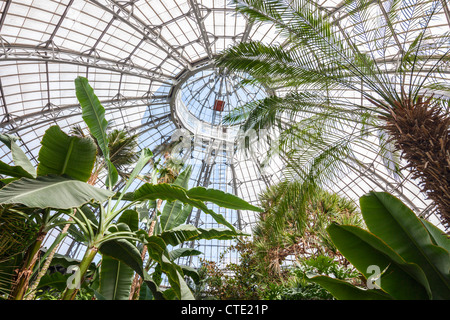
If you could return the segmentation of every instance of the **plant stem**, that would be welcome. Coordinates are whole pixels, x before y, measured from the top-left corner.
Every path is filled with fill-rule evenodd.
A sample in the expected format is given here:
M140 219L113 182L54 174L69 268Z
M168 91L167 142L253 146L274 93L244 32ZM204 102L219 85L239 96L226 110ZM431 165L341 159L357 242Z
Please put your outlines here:
M57 243L50 254L47 258L44 265L40 271L30 290L29 295L24 299L29 300L33 300L35 296L36 292L36 290L40 282L41 278L45 275L47 271L50 266L51 262L59 247L59 245L66 235L71 224L72 223L67 223L61 232L59 239L59 243ZM71 217L68 221L72 221Z
M18 272L16 282L11 291L9 298L11 300L22 300L26 291L28 287L29 281L34 265L37 260L42 243L47 233L43 231L43 227L42 226L34 243L29 247L25 256L24 263L22 267Z
M135 274L130 292L129 299L130 300L137 300L139 296L140 288L143 282L143 279L137 274ZM151 236L153 235L154 228L157 220L153 220L151 224L149 230L148 235ZM148 246L144 245L141 255L141 257L143 261L145 260L145 256L147 252L147 247Z
M76 278L80 279L80 281L79 285L83 282L84 278L89 267L96 255L99 249L95 246L90 246L86 251L84 256L80 263L79 268L80 269L75 272L79 273L79 277ZM75 286L73 287L67 287L62 297L62 300L74 300L77 293L79 289L79 286Z

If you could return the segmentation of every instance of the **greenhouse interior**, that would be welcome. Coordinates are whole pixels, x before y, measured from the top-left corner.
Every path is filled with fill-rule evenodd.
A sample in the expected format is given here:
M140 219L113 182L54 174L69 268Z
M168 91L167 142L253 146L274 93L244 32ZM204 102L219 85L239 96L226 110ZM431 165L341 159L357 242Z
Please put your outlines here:
M450 3L444 0L0 0L0 300L446 300L450 300Z

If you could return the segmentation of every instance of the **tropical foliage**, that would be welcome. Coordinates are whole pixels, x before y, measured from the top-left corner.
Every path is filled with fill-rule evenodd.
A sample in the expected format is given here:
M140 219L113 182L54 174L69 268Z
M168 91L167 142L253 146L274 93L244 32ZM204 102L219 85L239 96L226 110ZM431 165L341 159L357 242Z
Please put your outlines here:
M328 227L328 232L333 242L341 253L362 273L367 281L366 289L356 287L344 281L323 276L314 277L310 280L321 285L339 299L389 299L412 300L441 299L448 300L450 296L450 241L447 235L426 220L420 219L406 206L398 199L388 193L372 192L360 198L362 214L367 225L368 231L354 226L333 224Z
M296 181L291 182L283 181L272 186L260 194L260 202L264 212L260 213L253 229L255 252L260 258L262 264L260 270L266 276L280 274L282 270L281 266L286 258L301 260L321 255L326 255L345 261L337 251L326 232L326 228L333 222L342 223L363 227L362 218L357 207L352 201L332 193L319 190L312 195L305 194L302 190L302 184Z
M331 300L336 299L325 288L309 280L312 275L323 275L350 282L356 284L360 284L360 273L356 271L352 266L347 266L343 265L338 261L329 256L323 255L313 257L302 260L296 265L287 269L289 275L280 283L275 283L269 284L263 293L262 298L266 300Z
M316 283L310 281L310 276L328 276L357 285L361 285L360 274L353 266L347 265L327 255L318 255L300 259L293 263L283 266L283 272L277 274L265 272L261 259L261 253L257 253L255 244L249 241L244 241L232 246L222 253L220 262L203 260L201 269L206 273L203 279L203 294L199 296L203 299L234 300L330 300L335 299L327 289ZM225 255L233 252L237 254L238 258L236 262L224 263Z
M138 154L136 150L138 146L138 134L129 134L127 130L123 129L117 129L107 130L108 145L111 155L110 160L118 170L119 174L125 175L124 169L134 164L138 159ZM101 171L105 169L106 163L104 159L102 151L96 141L97 141L90 132L87 136L78 124L71 129L70 133L75 136L84 137L89 136L96 143L97 151L97 156L93 171L92 171L89 183L93 185L95 184Z
M99 254L102 258L98 281L93 290L97 299L128 299L133 275L137 272L150 291L152 299L189 299L193 297L184 280L185 275L196 277L195 273L174 263L178 256L199 253L191 251L170 251L169 246L174 247L186 240L205 239L230 239L242 234L220 215L209 209L205 202L232 209L261 211L260 209L233 195L217 190L200 187L187 189L186 180L159 184L145 183L133 191L128 190L152 157L151 151L146 149L141 150L139 158L120 192L112 191L118 181L118 172L113 162L113 154L109 148L109 137L106 131L108 122L105 118L105 111L85 77L79 77L75 80L77 96L81 105L83 118L92 138L66 135L58 126L49 127L42 140L37 171L16 144L13 137L2 135L2 140L12 151L14 166L2 164L2 173L12 178L0 191L0 204L27 217L33 217L39 224L38 236L24 254L22 268L14 280L9 299L24 299L35 264L39 256L42 242L47 232L57 226L71 224L77 226L70 230L87 248L81 261L76 262L75 274L69 277L62 277L55 273L53 277L67 280L61 299L74 299L82 286L90 282L90 274L95 257ZM158 230L153 236L139 227L146 203L164 200L166 204L157 225ZM184 224L187 212L193 208L199 209L213 217L223 229L202 229ZM105 188L99 188L87 183L91 176L96 158L97 150L101 150L101 156L107 170ZM153 277L144 266L138 244L144 244L148 249L148 260L153 268ZM157 274L166 274L171 289L161 292ZM182 177L186 178L190 173L188 169Z
M413 179L418 179L421 189L436 205L445 222L450 220L449 140L450 120L448 113L449 87L439 79L449 60L450 33L431 34L429 27L435 23L436 14L445 10L440 0L425 1L417 0L384 1L352 0L342 2L338 11L352 27L344 29L331 15L314 1L302 0L287 1L277 0L235 0L237 10L247 16L251 22L270 24L287 39L282 44L265 44L261 42L243 42L226 49L217 59L217 66L250 75L248 83L259 82L273 90L273 95L234 110L225 120L229 123L243 123L243 128L260 132L264 129L275 129L279 134L279 141L268 155L279 154L285 161L292 177L305 182L309 189L322 185L325 181L339 178L339 173L356 170L362 165L354 151L363 149L380 156L394 177L401 174L400 166L409 169ZM396 161L401 154L404 164ZM377 139L382 140L376 144L371 143Z

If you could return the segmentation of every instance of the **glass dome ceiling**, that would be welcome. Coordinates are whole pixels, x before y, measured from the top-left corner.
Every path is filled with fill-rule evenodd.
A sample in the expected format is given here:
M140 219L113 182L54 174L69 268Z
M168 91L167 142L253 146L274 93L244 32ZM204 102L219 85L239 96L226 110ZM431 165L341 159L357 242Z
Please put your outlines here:
M204 126L212 126L214 127L223 126L223 119L235 108L244 106L245 104L265 97L264 89L253 85L242 85L243 77L239 75L235 75L225 70L214 69L212 66L205 70L199 70L183 82L181 86L177 86L179 92L174 93L175 97L175 109L179 119L182 121L188 117L195 118L201 122ZM192 123L184 123L185 126L191 126L195 132L193 120Z
M265 95L264 89L249 87L238 87L238 77L213 68L211 59L232 44L253 40L282 45L286 40L269 24L250 22L243 16L236 13L233 6L222 0L135 0L125 1L103 0L0 0L0 131L20 137L22 148L36 164L42 135L50 125L57 124L67 132L76 124L83 125L80 108L75 95L74 79L78 76L86 76L106 110L106 117L112 121L112 127L123 128L140 133L140 148L150 148L157 154L159 147L177 139L183 128L196 139L188 151L180 153L186 163L192 166L191 186L198 185L234 193L253 204L258 204L257 197L260 191L282 179L283 159L275 159L262 168L262 160L267 151L263 145L249 156L239 152L235 146L239 143L230 132L225 135L221 120L232 108ZM417 214L427 217L439 226L440 220L433 213L433 207L419 191L417 183L409 180L408 172L402 179L389 173L383 161L370 145L360 145L356 152L361 164L351 168L339 183L329 184L329 188L356 201L364 193L374 189L391 191L411 206ZM250 232L255 218L252 212L240 212L215 208L239 229ZM345 18L345 12L340 11L340 0L316 0L345 30L352 30L352 26ZM230 243L225 241L191 243L209 259L216 259ZM438 14L441 19L432 26L431 32L440 33L449 29L450 13L446 0L442 0L442 9ZM59 251L77 258L82 254L82 247L68 238ZM201 213L193 211L190 223L214 228L215 222ZM9 152L3 146L0 152L2 162L10 163ZM379 9L384 1L373 1L374 7ZM221 141L233 142L224 147ZM196 267L197 261L187 261Z

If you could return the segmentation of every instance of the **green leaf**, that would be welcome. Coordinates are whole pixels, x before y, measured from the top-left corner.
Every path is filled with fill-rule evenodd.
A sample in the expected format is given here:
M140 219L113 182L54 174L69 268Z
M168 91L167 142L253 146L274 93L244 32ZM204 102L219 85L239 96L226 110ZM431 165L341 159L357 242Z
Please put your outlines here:
M0 162L0 174L5 175L10 177L19 178L25 177L28 178L34 178L34 177L20 166L11 166L1 161Z
M70 136L63 132L59 126L51 126L45 133L41 142L41 148L39 152L37 174L41 176L53 174L56 175L66 175L74 179L86 182L90 178L95 161L97 152L96 144L89 138L85 138Z
M189 166L179 174L175 180L173 184L177 185L185 189L188 189L189 180L191 176L192 170L192 166Z
M126 184L124 188L122 189L121 194L124 195L126 191L146 165L147 165L151 158L152 158L153 154L150 149L144 148L141 152L141 154L133 170L130 175ZM119 200L120 202L120 197Z
M6 178L4 179L0 179L0 188L4 186L13 181L15 181L19 178Z
M166 231L161 232L160 236L166 243L171 245L176 246L186 241L194 239L200 235L201 233L195 226L191 225L181 225Z
M104 255L102 259L100 275L100 284L99 293L103 296L108 300L128 300L132 283L133 282L134 270L124 263L119 260Z
M169 258L172 262L173 261L181 257L192 256L198 255L202 254L202 252L191 248L179 248L169 252Z
M64 275L58 272L55 272L51 274L47 274L42 277L36 289L39 289L47 287L51 287L57 289L57 290L62 292L66 289L67 285L68 277L69 279L70 275Z
M123 262L124 263L142 277L143 280L151 291L155 299L159 299L160 300L165 299L163 294L158 286L144 270L140 251L138 249L133 243L124 239L115 240L107 241L100 246L99 250L102 255L105 255ZM146 232L140 232L141 236L145 239Z
M195 240L204 239L209 240L213 239L224 240L230 240L234 239L239 236L251 236L249 235L239 231L235 231L223 228L197 228L201 233L200 235L194 238Z
M96 290L93 290L96 298L96 300L109 300L101 294Z
M189 198L199 200L205 202L211 202L216 204L219 206L226 208L238 210L248 210L260 212L263 212L263 209L257 207L250 204L244 200L232 194L223 192L224 191L213 189L207 189L203 187L195 187L188 190L187 194Z
M88 127L91 134L95 138L104 158L108 168L108 174L106 184L108 187L112 187L118 181L118 172L110 160L110 157L108 143L108 138L106 130L108 125L108 122L105 117L105 110L86 78L80 76L75 79L76 95L82 109L82 117Z
M15 142L17 138L7 134L0 134L0 140L11 150L13 161L16 166L20 167L30 175L34 178L36 177L36 171L34 167L26 155Z
M332 294L336 299L341 300L392 300L392 297L382 291L378 289L371 289L365 290L358 288L347 282L342 280L332 278L325 276L317 276L309 279L309 280L320 285Z
M130 230L133 231L137 231L139 228L139 214L137 211L133 210L125 210L121 215L118 220L118 223L124 223L129 226Z
M165 204L160 217L161 229L165 231L172 229L184 223L192 211L192 205L184 205L179 201L174 201L172 202L168 202Z
M199 275L196 269L192 267L185 265L180 265L180 267L182 270L184 275L191 277L192 279L195 283L199 283L200 279Z
M144 286L141 286L139 293L139 300L153 300L154 297L152 292L148 286L148 285ZM162 296L162 293L161 294Z
M435 244L439 246L448 251L450 251L450 239L445 233L445 232L438 228L428 221L423 219L421 219L421 221L427 229Z
M166 298L164 295L163 291L161 291L159 287L149 276L145 276L143 281L147 286L147 288L151 291L152 295L155 299L156 300L166 300Z
M133 193L133 201L153 200L160 199L169 201L173 201L178 200L185 204L188 204L194 207L201 209L205 213L210 214L214 218L217 223L225 225L229 227L230 229L235 230L234 226L231 225L222 215L218 214L211 210L201 201L196 199L192 199L188 197L186 193L186 189L176 185L170 184L157 184L155 185L147 183L143 185Z
M10 183L0 190L0 204L22 204L29 207L42 208L67 209L79 207L89 202L93 201L102 202L114 194L109 191L94 187L86 183L80 181L67 178L60 176L40 176L35 179L23 178Z
M183 203L177 200L172 202L167 202L164 206L160 219L161 227L162 230L169 230L180 225L184 223L192 210L192 206L190 205L183 206ZM173 184L181 187L185 189L188 188L188 184L192 169L191 165L187 169L180 173Z
M143 233L148 250L149 256L160 264L162 270L167 276L172 289L173 289L178 298L182 300L189 300L194 299L192 293L186 283L183 277L183 273L181 268L170 260L166 255L167 251L166 245L164 241L160 238L156 236L147 237L149 236L147 234Z
M370 232L381 238L389 246L408 262L416 263L424 272L428 280L434 299L450 299L450 255L448 251L434 244L427 229L413 211L406 206L397 198L385 192L372 192L360 198L361 211L366 224Z
M143 264L140 251L138 249L134 244L127 240L123 239L115 239L103 243L100 247L99 250L102 255L105 255L123 262L135 271L142 277L144 277Z
M333 242L342 255L366 277L366 279L374 275L370 271L369 267L374 266L378 267L380 271L386 270L380 277L380 285L382 289L396 299L429 299L429 289L428 284L422 270L415 264L407 262L376 236L358 227L350 226L340 226L336 224L332 224L326 229Z

